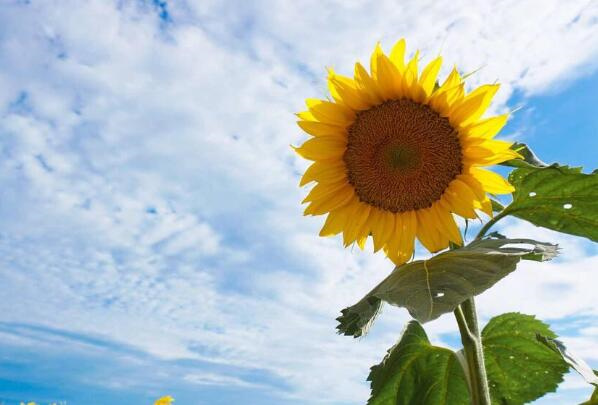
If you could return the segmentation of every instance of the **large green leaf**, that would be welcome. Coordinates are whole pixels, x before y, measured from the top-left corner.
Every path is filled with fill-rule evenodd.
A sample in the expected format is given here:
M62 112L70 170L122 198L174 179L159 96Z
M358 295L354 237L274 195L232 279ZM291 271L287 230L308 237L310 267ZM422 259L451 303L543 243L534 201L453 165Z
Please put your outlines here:
M367 380L371 382L371 396L367 405L470 405L469 393L463 369L455 353L448 349L431 345L423 328L417 321L411 321L407 326L399 342L389 350L382 362L372 368Z
M598 242L598 173L585 174L578 168L572 168L565 166L552 165L547 167L521 167L510 173L509 180L516 190L513 194L513 202L505 209L505 213L528 221L536 225L562 232L585 237Z
M563 376L568 370L568 366L558 353L537 340L536 335L540 334L551 338L557 337L546 324L532 316L516 313L507 313L491 319L482 332L482 339L491 394L494 404L507 405L515 405L528 403L540 397L549 392L555 391L559 383L563 380Z
M392 273L355 305L342 310L342 315L338 318L339 324L337 328L340 333L357 337L365 334L374 317L378 311L382 301L408 309L412 317L423 323L434 319L445 313L453 311L459 304L473 296L480 294L514 270L521 259L536 260L549 260L557 254L557 246L528 239L488 239L473 242L467 246L441 253L427 260L419 260L396 267Z

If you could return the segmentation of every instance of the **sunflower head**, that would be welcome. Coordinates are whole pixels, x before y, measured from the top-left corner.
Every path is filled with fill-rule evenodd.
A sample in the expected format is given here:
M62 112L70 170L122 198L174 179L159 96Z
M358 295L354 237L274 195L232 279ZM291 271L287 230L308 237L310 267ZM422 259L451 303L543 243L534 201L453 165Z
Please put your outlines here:
M437 78L441 65L441 57L436 58L420 71L418 67L419 51L405 63L405 40L399 40L387 57L378 44L370 59L370 73L359 63L355 63L354 78L342 76L329 69L328 84L331 100L306 99L308 110L298 114L300 127L312 137L295 150L302 157L314 161L301 178L301 185L317 182L303 202L307 204L305 215L328 215L319 235L328 236L342 233L345 247L355 242L363 249L368 236L372 237L375 251L382 249L398 265L410 259L413 254L415 237L431 252L442 250L451 242L461 245L462 239L453 214L466 218L476 218L479 210L492 216L492 208L487 193L499 194L513 191L512 186L499 175L481 168L519 157L510 147L511 143L493 139L507 121L507 115L482 118L499 86L495 84L482 86L466 94L464 80L455 68L439 86Z

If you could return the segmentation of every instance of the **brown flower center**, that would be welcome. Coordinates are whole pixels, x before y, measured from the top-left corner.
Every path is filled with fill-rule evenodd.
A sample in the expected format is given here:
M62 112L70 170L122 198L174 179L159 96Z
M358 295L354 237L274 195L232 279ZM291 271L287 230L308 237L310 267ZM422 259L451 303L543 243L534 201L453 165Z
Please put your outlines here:
M462 171L462 152L457 133L446 118L442 117L429 107L407 99L387 101L379 105L358 113L355 121L348 129L348 146L343 158L347 167L349 179L361 201L395 213L426 208L441 197L451 181Z

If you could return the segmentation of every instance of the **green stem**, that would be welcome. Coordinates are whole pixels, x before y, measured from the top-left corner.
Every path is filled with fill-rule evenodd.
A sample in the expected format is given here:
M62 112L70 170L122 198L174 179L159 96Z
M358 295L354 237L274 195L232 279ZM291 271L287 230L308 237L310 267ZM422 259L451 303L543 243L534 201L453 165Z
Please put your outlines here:
M459 328L464 349L465 358L467 365L467 373L471 396L472 405L491 405L490 394L484 359L483 349L481 336L478 325L474 299L473 297L458 306L454 312Z
M489 229L500 220L506 216L508 214L506 209L499 213L494 217L487 222L480 230L476 237L475 236L475 240L478 240L485 236Z
M484 358L482 339L479 327L475 305L474 296L459 305L454 312L459 328L464 349L468 380L471 396L472 405L491 405L490 393ZM491 227L508 214L504 209L483 226L475 238L477 240L483 238Z

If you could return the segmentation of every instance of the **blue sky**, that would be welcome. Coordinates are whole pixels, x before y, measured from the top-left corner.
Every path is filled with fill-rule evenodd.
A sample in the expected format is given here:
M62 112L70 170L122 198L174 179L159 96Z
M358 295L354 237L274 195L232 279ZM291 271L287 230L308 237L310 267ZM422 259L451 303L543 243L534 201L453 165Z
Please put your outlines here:
M335 335L335 319L340 309L355 302L392 268L384 256L343 248L337 239L318 239L322 218L302 218L299 202L305 192L296 186L305 164L288 147L304 139L291 114L303 108L303 98L325 96L325 65L347 74L355 59L365 60L378 39L387 50L398 37L406 36L410 52L419 47L427 61L441 51L445 58L444 75L454 63L465 73L483 67L470 79L473 85L497 80L503 84L492 109L499 112L517 109L503 136L529 143L544 160L584 166L589 172L597 167L598 5L590 1L500 2L474 6L469 1L433 2L315 2L124 1L6 1L0 9L0 380L0 403L65 401L69 404L149 404L160 395L171 394L178 404L361 404L369 395L365 376L394 342L408 318L403 310L387 307L369 335L361 341ZM501 226L502 233L561 243L564 256L548 264L527 263L477 300L483 321L506 310L533 313L550 323L574 351L598 368L598 306L594 294L598 276L598 248L584 239L561 235L510 219ZM539 404L570 404L588 397L589 389L572 373L557 393L540 400ZM451 346L458 342L454 320L446 315L425 326L435 343Z

